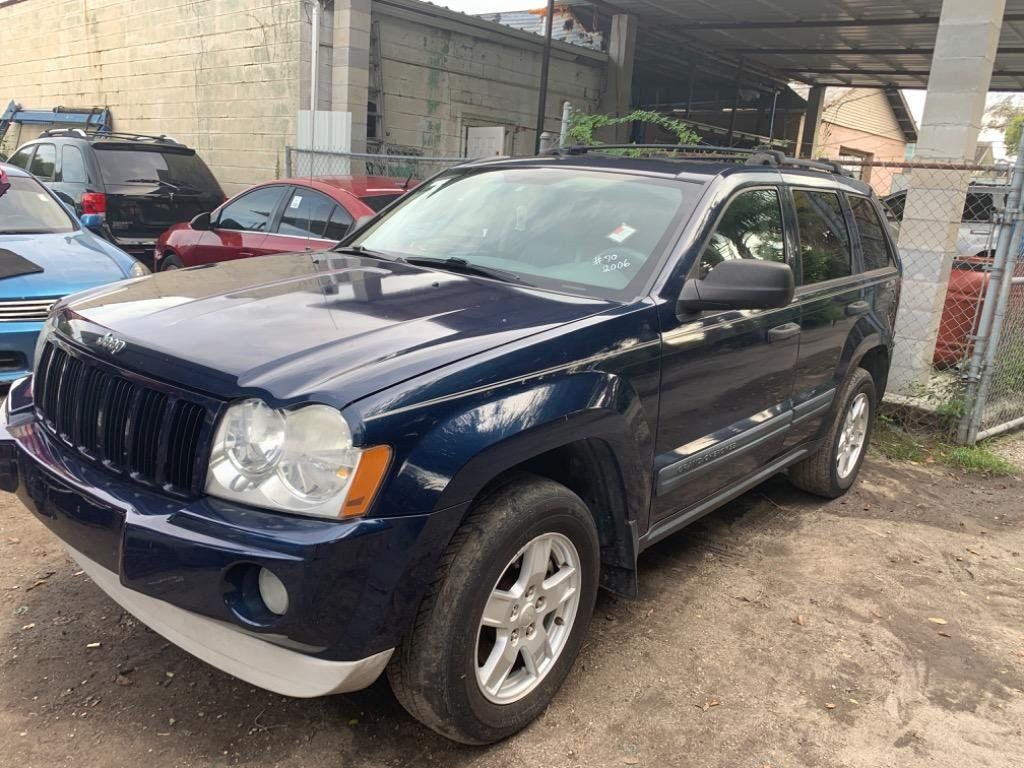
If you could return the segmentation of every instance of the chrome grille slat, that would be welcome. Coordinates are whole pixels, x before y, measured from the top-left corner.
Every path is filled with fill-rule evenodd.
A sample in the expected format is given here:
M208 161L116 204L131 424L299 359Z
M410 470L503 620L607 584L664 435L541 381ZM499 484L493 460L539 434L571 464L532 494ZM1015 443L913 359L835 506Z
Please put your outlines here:
M111 471L128 475L136 481L150 485L160 484L165 490L180 496L192 496L196 491L195 473L202 470L197 457L210 409L216 412L217 404L192 401L191 395L170 394L127 373L122 375L105 364L50 341L44 349L36 375L34 395L38 412L47 430L91 459L100 462Z
M19 321L23 322L36 321L45 321L56 299L45 299L43 300L32 300L0 301L0 322L7 321Z

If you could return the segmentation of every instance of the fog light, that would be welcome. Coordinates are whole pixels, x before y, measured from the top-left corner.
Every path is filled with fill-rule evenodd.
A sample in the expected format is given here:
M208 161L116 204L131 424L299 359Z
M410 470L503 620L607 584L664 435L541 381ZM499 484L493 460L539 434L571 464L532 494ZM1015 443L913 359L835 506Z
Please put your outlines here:
M258 579L258 584L260 595L268 611L279 616L283 615L288 611L289 599L287 591L281 580L272 572L265 568L260 568Z

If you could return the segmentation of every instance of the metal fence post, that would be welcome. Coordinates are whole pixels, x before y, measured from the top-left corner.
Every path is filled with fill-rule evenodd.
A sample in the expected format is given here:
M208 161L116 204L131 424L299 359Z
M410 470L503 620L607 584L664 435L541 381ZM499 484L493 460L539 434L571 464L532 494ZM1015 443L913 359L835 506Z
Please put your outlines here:
M293 147L289 146L285 146L285 178L293 178L292 167L292 153Z
M996 358L1013 282L1013 277L1024 232L1024 215L1022 211L1022 187L1024 183L1024 152L1019 152L1016 160L1004 213L1000 226L997 247L967 376L966 408L959 435L962 443L973 444L977 441L991 385Z

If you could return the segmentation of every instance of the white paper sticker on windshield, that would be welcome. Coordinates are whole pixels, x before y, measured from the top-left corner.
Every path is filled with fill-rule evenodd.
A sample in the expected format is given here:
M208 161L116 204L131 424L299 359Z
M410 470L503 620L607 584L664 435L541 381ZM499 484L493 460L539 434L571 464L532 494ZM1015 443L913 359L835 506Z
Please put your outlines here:
M295 209L299 207L301 203L302 199L302 195L295 195L292 199L289 206L291 209Z
M617 243L621 244L631 237L637 230L624 223L623 223L609 234L607 238Z

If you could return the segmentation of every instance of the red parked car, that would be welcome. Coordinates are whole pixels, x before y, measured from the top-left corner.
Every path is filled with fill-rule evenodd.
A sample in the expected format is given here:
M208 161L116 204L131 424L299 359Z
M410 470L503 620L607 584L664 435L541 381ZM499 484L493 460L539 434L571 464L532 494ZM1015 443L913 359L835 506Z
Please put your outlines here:
M154 253L155 271L269 254L329 248L342 238L360 217L371 215L404 194L413 185L387 177L359 177L322 177L277 180L256 186L227 201L213 212L200 214L189 222L175 225L159 236Z

